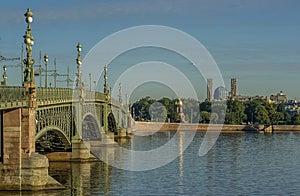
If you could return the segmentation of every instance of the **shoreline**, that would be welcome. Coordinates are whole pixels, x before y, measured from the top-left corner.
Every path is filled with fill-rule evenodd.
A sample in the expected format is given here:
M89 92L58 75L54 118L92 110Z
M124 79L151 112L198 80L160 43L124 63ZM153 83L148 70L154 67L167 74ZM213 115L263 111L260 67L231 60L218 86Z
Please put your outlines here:
M198 130L196 132L206 132L208 127L210 126L210 131L218 131L221 127L221 133L245 133L249 132L256 133L260 132L279 133L288 133L293 132L300 133L300 125L273 125L273 132L267 130L263 131L259 131L256 129L248 125L233 125L211 124L207 124L175 123L171 123L149 122L142 122L136 121L130 129L132 134L140 132L142 135L147 133L164 132L188 131ZM72 159L72 152L52 152L43 154L48 158L49 162L94 162L99 160L91 154L90 158L83 160L78 160ZM263 125L258 128L262 129ZM113 144L108 144L111 145L113 148ZM106 144L101 144L104 145Z
M172 123L150 122L144 122L136 121L134 125L132 127L132 132L152 132L161 131L159 132L168 131L185 131L196 130L200 132L203 131L207 131L208 127L210 128L210 131L218 131L221 127L221 132L256 132L260 131L271 132L300 132L300 125L272 125L264 129L264 126L262 125L259 126L258 129L253 127L249 125L243 125L211 124L203 124L197 123L193 124L189 123Z

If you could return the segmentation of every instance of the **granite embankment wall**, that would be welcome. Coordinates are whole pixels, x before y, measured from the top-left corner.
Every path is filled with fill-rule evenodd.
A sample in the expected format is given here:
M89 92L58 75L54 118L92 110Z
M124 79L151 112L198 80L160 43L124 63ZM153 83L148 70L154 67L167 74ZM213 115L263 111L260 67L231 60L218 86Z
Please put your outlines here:
M273 130L276 131L300 131L300 125L273 125Z
M158 131L178 131L176 130L186 131L194 130L201 131L206 131L209 126L211 131L216 131L221 129L219 128L222 128L222 132L228 132L249 131L255 131L257 130L252 127L247 125L229 125L207 124L198 124L180 123L182 124L176 123L169 123L149 122L137 122L137 120L132 128L132 131L147 131L151 132ZM300 131L300 125L273 125L273 131ZM259 129L262 130L264 126L260 126ZM271 127L269 127L269 130L271 130Z

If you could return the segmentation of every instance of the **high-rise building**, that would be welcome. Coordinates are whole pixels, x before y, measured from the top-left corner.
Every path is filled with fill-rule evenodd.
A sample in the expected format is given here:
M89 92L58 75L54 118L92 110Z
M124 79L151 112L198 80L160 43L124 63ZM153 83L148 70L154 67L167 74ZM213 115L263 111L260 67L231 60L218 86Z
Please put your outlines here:
M237 79L235 78L231 78L231 89L230 96L232 97L236 97L238 95L237 88Z
M211 78L207 79L207 101L211 102L213 98L213 79L209 79Z

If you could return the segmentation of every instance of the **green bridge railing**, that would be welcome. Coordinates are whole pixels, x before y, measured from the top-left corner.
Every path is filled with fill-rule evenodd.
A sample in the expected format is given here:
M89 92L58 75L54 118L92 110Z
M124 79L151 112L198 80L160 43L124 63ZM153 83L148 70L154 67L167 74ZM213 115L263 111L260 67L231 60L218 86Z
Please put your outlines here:
M6 86L1 86L0 89L0 101L3 102L9 102L22 101L26 101L26 96L25 87Z
M72 100L73 94L73 89L63 88L37 88L36 91L36 95L37 101L41 102L48 101L57 101L68 100Z
M14 108L27 107L28 105L28 103L26 99L26 92L24 87L5 86L0 86L0 110L2 110Z
M40 87L36 88L36 98L38 102L50 102L54 103L61 102L72 102L73 99L80 96L81 95L81 91L77 89L61 88L45 88L43 87L39 88ZM26 100L26 94L25 87L11 86L0 86L0 101L2 104L1 107L3 107L2 105L5 104L5 108L10 107L10 106L5 103L8 103L22 102L22 106L25 106ZM94 101L103 102L107 101L107 97L106 94L100 92L90 91L84 91L82 96L83 96L86 101ZM122 104L121 104L116 100L112 98L109 100L111 105L113 105L117 107L122 107Z
M37 88L36 93L37 101L51 101L68 100L72 100L74 95L74 98L81 94L80 90L75 89L61 88ZM106 99L106 95L103 93L92 91L84 91L84 95L83 95L86 100L90 100L105 101Z

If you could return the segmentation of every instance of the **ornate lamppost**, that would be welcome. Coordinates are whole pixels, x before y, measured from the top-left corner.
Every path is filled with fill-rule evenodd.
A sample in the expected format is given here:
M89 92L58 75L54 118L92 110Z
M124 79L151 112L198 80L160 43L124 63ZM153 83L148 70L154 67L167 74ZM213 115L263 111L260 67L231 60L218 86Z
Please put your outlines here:
M122 105L123 100L122 99L122 85L123 84L119 83L119 101Z
M81 54L82 46L79 42L77 46L77 51L78 53L76 61L77 65L77 77L76 86L77 88L81 88L82 86L81 70L81 65L82 63L81 58Z
M44 55L45 67L45 86L47 89L48 85L48 61L49 59L47 54Z
M53 72L54 84L54 88L58 87L57 86L57 76L56 63L56 58L54 58L54 68Z
M110 98L107 82L108 77L107 74L107 67L105 64L104 69L104 93L106 96L106 103L105 103L103 108L104 112L104 119L105 119L107 120L104 120L104 124L103 127L105 132L108 132L108 104L110 100Z
M30 25L33 21L33 14L30 10L29 7L24 15L26 17L25 21L28 23L27 28L23 37L24 38L24 42L26 45L26 49L27 57L28 58L24 59L25 69L23 86L27 83L32 84L29 86L35 86L34 73L33 65L34 63L34 59L32 59L32 47L34 44L34 38L31 33L31 29Z
M104 69L104 94L107 94L108 92L107 79L108 78L107 75L107 67L105 64Z
M92 75L93 74L89 73L89 88L91 92L92 90Z
M4 70L3 77L3 85L6 86L7 84L7 71L6 73L7 69L6 65L4 65L3 70Z

